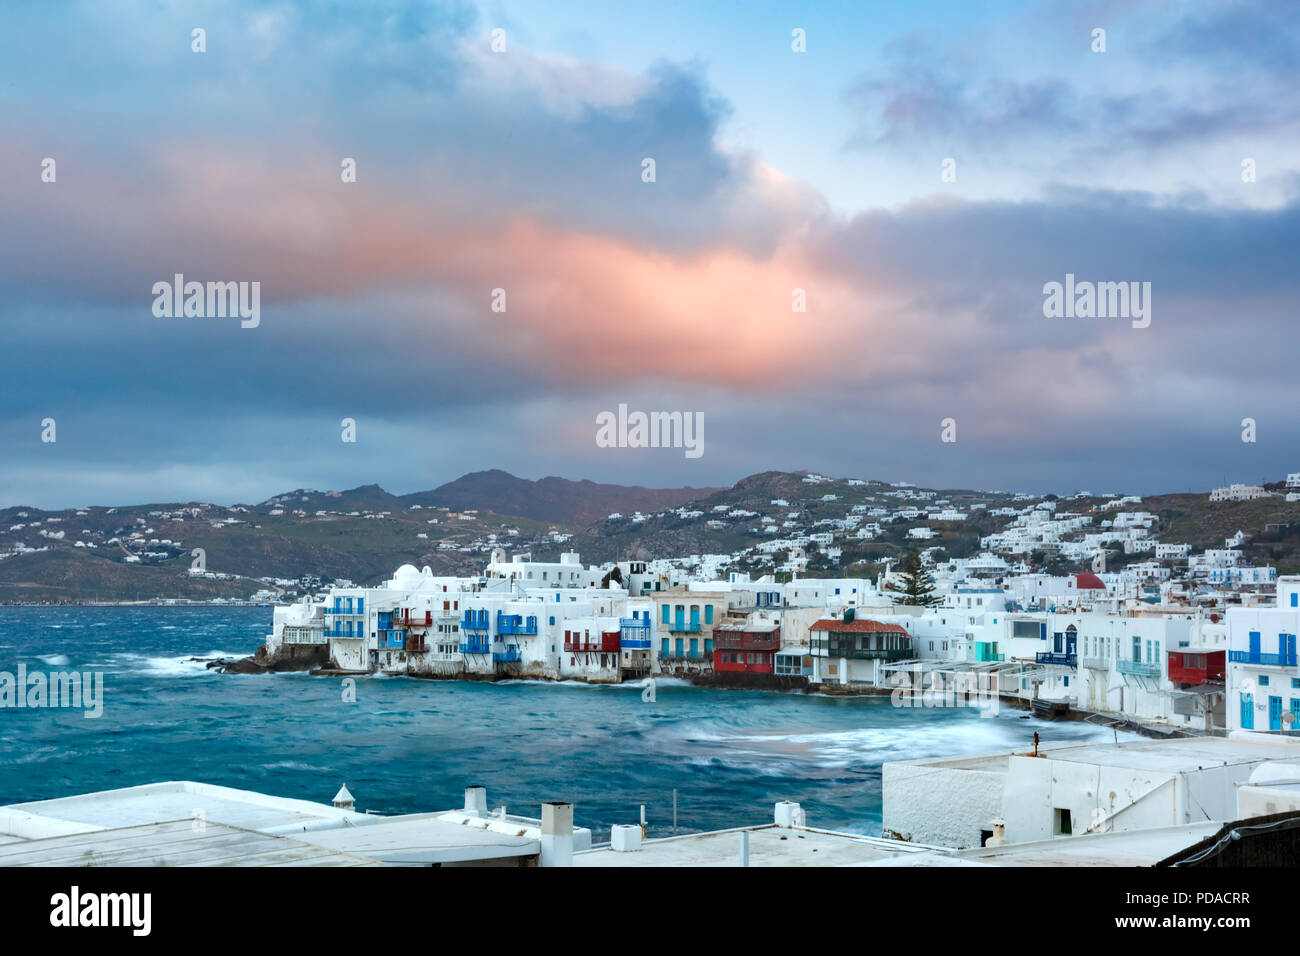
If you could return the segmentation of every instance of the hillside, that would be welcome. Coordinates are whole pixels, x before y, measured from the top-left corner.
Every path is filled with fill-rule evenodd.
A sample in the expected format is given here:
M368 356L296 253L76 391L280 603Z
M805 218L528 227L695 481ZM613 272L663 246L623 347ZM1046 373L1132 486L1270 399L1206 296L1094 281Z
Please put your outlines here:
M224 506L194 502L51 510L17 506L0 510L0 602L247 598L258 592L284 598L336 581L375 585L402 563L430 566L437 574L479 574L495 547L545 560L575 549L586 563L713 554L739 557L736 567L758 573L777 570L802 546L811 572L874 574L884 560L895 562L913 548L935 548L938 559L974 556L981 537L1005 529L1012 515L1040 500L1032 496L957 489L933 489L796 472L765 472L744 478L728 489L646 489L553 478L527 482L499 470L474 473L431 491L395 496L374 483L339 492L300 488L256 504ZM1247 502L1210 503L1206 494L1155 495L1119 510L1149 512L1156 517L1151 533L1162 541L1190 544L1195 551L1219 547L1240 529L1249 536L1241 548L1247 564L1271 564L1281 573L1300 572L1300 505L1279 497ZM1096 528L1117 514L1102 497L1059 500L1058 512L1093 516ZM1112 568L1151 558L1151 551L1112 556ZM1064 572L1063 559L1024 554L1050 570ZM195 548L203 550L203 573L193 573ZM911 537L923 527L930 538Z
M624 511L656 511L678 506L721 490L714 488L653 489L596 483L588 480L574 481L557 477L546 477L536 481L519 478L501 470L494 469L465 475L432 491L408 495L399 500L405 505L414 504L445 507L452 510L479 509L500 514L568 525L586 526L613 512Z

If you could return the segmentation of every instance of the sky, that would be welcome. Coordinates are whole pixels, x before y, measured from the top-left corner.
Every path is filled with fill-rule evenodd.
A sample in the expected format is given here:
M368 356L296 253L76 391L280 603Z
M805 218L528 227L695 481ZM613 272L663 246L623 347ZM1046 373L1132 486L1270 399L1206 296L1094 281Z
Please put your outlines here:
M259 501L293 488L341 489L374 482L400 494L485 469L652 486L723 485L771 468L989 490L1151 494L1276 479L1300 468L1296 375L1300 234L1300 8L1268 2L670 2L60 3L0 7L0 316L3 320L0 504L54 507L174 500ZM623 405L630 411L678 411L703 419L703 449L602 447L596 418ZM255 328L227 316L158 316L156 282L258 282L261 306ZM1149 321L1045 314L1047 286L1067 279L1149 288Z

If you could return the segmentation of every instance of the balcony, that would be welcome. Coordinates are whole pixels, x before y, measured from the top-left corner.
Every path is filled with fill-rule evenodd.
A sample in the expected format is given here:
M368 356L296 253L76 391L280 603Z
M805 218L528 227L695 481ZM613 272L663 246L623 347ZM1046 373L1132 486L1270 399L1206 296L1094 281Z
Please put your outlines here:
M1157 679L1160 675L1160 664L1156 662L1146 662L1120 659L1116 664L1116 668L1120 674Z
M323 638L338 638L360 640L365 639L365 632L362 630L353 631L344 629L336 625L334 628L325 627L322 632Z
M647 650L651 648L651 634L648 620L635 618L620 618L620 645L623 650Z
M688 622L682 619L677 619L667 626L668 630L673 633L698 633L701 629L700 623L697 619Z
M459 646L460 654L487 654L491 653L491 643L486 639L473 639L462 642Z
M1080 659L1081 666L1087 669L1106 671L1110 670L1110 659L1103 657L1092 657L1086 656Z
M537 632L537 616L530 616L525 619L522 615L504 615L498 612L497 621L497 633L505 635L520 635L535 636Z
M781 639L779 629L768 632L749 632L729 630L715 630L714 635L714 648L718 650L759 651L775 651L780 649Z
M914 656L914 651L910 648L864 648L858 649L837 647L833 646L828 647L814 645L809 649L812 656L834 659L841 658L852 660L872 660L894 661L908 659Z
M1058 665L1072 667L1077 667L1077 655L1072 653L1042 652L1035 653L1035 662L1039 664Z
M393 611L393 627L428 627L432 625L432 611L425 610L422 615L418 610L413 612L409 609L401 609Z
M499 663L504 662L508 663L513 662L520 662L522 659L522 653L520 648L516 645L499 646L500 649L494 649L492 653L493 661Z
M1229 651L1229 662L1234 663L1252 664L1263 666L1297 667L1297 655L1293 653L1285 654L1275 654L1245 651Z
M489 628L489 623L485 613L480 619L476 612L470 611L466 611L461 622L461 627L462 631L475 630L487 631Z
M587 640L575 635L564 641L564 651L572 653L616 653L620 650L621 632L613 632L601 635L599 640Z

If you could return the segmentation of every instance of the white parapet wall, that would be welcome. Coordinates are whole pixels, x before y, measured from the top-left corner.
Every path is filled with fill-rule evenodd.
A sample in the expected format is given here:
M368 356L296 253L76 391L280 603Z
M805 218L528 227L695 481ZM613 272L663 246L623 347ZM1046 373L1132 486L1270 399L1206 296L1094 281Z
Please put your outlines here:
M956 757L885 763L882 775L883 816L882 835L886 838L960 849L979 847L983 835L992 831L994 820L1001 817L1008 759L1005 755L989 755L971 759Z

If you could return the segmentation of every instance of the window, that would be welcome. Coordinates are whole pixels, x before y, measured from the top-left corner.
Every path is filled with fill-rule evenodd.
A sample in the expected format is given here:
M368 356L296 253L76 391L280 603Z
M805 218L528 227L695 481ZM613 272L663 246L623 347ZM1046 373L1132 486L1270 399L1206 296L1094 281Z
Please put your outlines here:
M661 606L662 608L662 623L667 624L669 623L670 615L670 609L669 605L665 604Z
M1258 685L1262 687L1270 686L1269 675L1259 675L1258 680Z
M705 624L712 624L714 619L714 607L711 605L705 605Z
M1055 835L1072 835L1072 824L1071 813L1069 809L1061 808L1057 808L1053 810L1054 816L1054 825L1053 830Z

